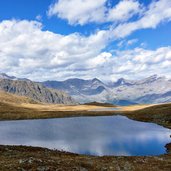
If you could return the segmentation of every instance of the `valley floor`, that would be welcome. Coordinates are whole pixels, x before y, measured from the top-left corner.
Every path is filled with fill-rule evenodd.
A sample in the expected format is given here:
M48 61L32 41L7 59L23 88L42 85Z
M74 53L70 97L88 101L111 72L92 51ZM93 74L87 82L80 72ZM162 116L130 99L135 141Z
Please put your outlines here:
M0 120L10 120L31 119L35 119L56 118L64 117L83 116L94 116L111 115L121 113L126 113L135 111L143 109L149 107L154 106L156 105L144 105L120 106L107 106L102 104L98 104L88 105L89 104L83 105L73 105L53 104L43 104L29 101L31 100L24 97L15 96L10 94L11 97L7 96L8 97L4 98L6 96L2 96L2 93L0 93ZM107 109L112 109L110 108L114 108L114 110L109 110Z

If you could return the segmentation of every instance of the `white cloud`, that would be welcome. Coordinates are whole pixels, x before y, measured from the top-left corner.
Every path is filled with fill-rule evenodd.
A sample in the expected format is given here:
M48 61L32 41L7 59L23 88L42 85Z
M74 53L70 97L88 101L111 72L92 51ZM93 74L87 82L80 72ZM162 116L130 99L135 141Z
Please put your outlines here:
M108 31L101 30L87 37L76 33L65 36L48 31L43 31L41 22L21 20L23 21L7 20L0 23L0 72L3 72L20 77L26 77L35 80L43 80L52 79L61 80L74 77L84 78L86 79L96 77L105 80L115 79L121 77L132 78L132 77L136 78L148 76L153 74L170 75L171 71L171 47L162 47L155 50L149 50L141 48L136 48L132 50L121 51L115 50L113 54L104 50L110 41L110 35Z
M72 75L71 69L72 70L86 69L90 67L86 65L86 61L97 57L105 47L108 41L109 41L108 32L104 31L99 31L87 37L81 35L77 33L71 34L66 36L47 31L42 31L42 25L40 22L23 20L21 21L12 20L12 21L7 20L0 23L0 68L5 72L13 73L15 75L23 75L27 77L36 73L38 76L32 79L45 79L42 77L50 76L53 78L60 78L64 76L69 73ZM99 65L99 62L96 64Z
M103 16L105 9L104 5L105 5L106 0L98 0L94 1L90 0L83 1L85 0L60 0L50 6L49 8L48 15L51 16L56 15L61 18L63 19L67 19L68 20L70 24L80 24L82 25L90 21L90 22L94 20L98 22L99 21L103 18Z
M127 40L126 39L119 41L117 44L118 48L127 47L131 46L137 43L138 41L138 39L133 39Z
M42 16L41 15L37 15L36 18L36 20L41 21L42 21Z
M134 0L123 0L119 2L116 6L112 7L107 7L108 0L95 0L97 1L89 0L58 0L58 1L50 6L48 12L48 16L54 16L54 15L60 18L68 20L69 24L73 25L78 24L83 25L92 22L98 23L109 22L127 21L130 18L136 14L139 14L141 11L141 6L138 1Z
M127 41L127 45L130 46L138 42L138 39L132 39Z
M117 38L123 38L129 35L133 32L140 29L155 28L161 23L163 22L167 22L171 20L171 1L169 0L161 0L157 1L153 1L148 8L144 13L142 17L136 21L132 22L128 22L128 23L121 24L115 28L114 27L113 33L116 39Z
M138 0L123 0L119 1L119 3L112 7L111 5L105 5L110 1L106 0L99 0L95 1L89 0L83 1L85 0L59 0L52 4L49 8L48 13L49 17L54 15L62 19L66 19L69 23L69 24L74 25L78 24L82 25L93 22L96 23L108 23L108 26L111 28L109 32L113 35L112 39L117 39L124 38L132 33L137 30L150 28L154 29L160 24L164 22L169 22L171 19L171 0L154 0L146 7L142 4L140 4ZM132 21L130 20L133 16L137 16ZM110 31L113 30L113 32Z
M170 77L171 67L170 66L171 59L167 57L169 56L170 57L171 52L171 48L170 46L168 47L162 47L155 50L148 50L141 48L136 48L132 50L118 51L116 51L116 54L114 58L113 65L113 72L111 75L112 78L112 75L118 78L120 77L131 78L139 78L148 76L154 74L165 75L169 77Z
M137 14L141 13L143 8L138 1L132 0L123 0L121 1L114 7L108 10L107 20L110 21L126 21L136 14Z

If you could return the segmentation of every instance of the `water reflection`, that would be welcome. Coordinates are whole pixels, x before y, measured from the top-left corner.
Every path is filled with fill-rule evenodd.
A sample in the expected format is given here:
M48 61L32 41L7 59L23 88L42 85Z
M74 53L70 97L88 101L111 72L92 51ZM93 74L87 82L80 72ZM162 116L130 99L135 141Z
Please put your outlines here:
M165 144L170 142L170 138L171 130L162 127L155 124L134 121L122 116L108 116L106 117L84 117L74 118L52 119L40 120L18 121L6 121L0 122L0 144L17 145L23 145L40 146L49 148L54 149L59 149L76 153L84 154L101 155L128 155L126 156L135 155L156 155L165 153Z

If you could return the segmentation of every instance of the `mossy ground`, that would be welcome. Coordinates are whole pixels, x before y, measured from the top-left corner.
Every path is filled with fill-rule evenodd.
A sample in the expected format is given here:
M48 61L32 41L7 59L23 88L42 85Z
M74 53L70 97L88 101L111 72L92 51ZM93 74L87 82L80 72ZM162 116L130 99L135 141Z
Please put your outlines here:
M122 170L127 171L170 171L171 165L171 155L166 155L151 157L112 157L107 156L101 157L97 157L81 155L58 151L45 149L43 148L17 146L0 146L0 171L13 171L17 170L22 171L56 171L54 170L63 171L113 171L117 170L118 171Z

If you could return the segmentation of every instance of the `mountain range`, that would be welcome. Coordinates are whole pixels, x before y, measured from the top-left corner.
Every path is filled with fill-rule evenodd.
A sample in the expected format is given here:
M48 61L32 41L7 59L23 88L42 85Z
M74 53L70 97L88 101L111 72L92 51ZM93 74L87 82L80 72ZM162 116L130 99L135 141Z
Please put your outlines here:
M62 90L66 92L72 96L75 100L81 103L92 102L92 101L112 103L112 104L125 105L135 104L160 103L171 102L171 80L168 79L164 77L161 77L157 75L153 75L144 79L136 80L129 80L122 78L121 78L114 82L110 83L105 83L100 80L96 78L90 80L76 79L78 78L73 79L69 79L64 81L46 81L42 83L45 86L50 88Z
M67 104L76 104L75 100L70 96L64 92L60 90L58 90L47 88L41 84L39 83L34 82L27 79L22 79L11 76L9 76L3 73L4 74L0 74L0 90L3 91L14 94L28 97L34 100L35 101L44 103L48 103Z
M4 73L0 73L0 79L4 79L13 80L28 81L31 81L29 79L25 78L18 78L14 76L10 76Z
M0 90L4 90L4 91L20 95L26 96L38 101L48 103L54 103L73 104L77 102L80 103L86 103L96 101L96 102L109 103L120 105L142 104L157 103L164 103L171 102L171 80L167 79L166 77L162 77L157 75L153 75L144 79L134 80L130 80L121 78L114 82L106 83L96 78L88 80L80 79L76 78L70 79L63 81L49 81L41 82L37 83L25 78L24 79L18 78L11 76L6 75L8 74L0 74Z

